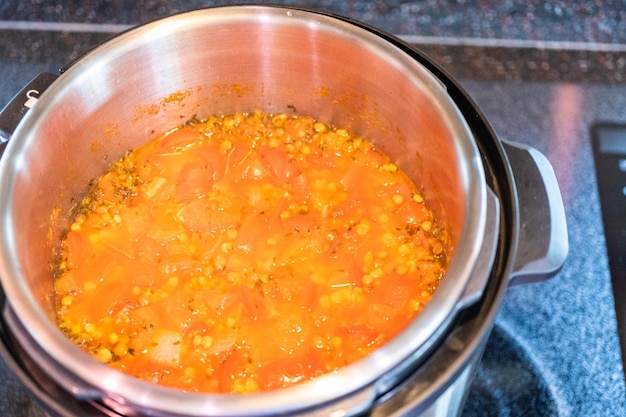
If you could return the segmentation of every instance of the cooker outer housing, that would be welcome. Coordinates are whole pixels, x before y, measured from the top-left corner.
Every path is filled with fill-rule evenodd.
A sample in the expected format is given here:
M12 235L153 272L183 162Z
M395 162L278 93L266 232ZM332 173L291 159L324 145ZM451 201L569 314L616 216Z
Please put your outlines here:
M361 132L384 131L390 136L377 144L426 189L440 192L431 205L450 222L456 236L471 236L471 244L462 243L454 256L466 260L452 265L451 277L463 277L454 285L445 285L418 320L394 342L369 362L385 370L375 378L359 364L347 370L347 378L366 382L346 392L341 378L321 379L315 394L305 399L303 409L283 404L280 395L261 395L267 407L257 415L306 411L321 415L327 410L344 408L348 414L387 404L390 392L400 392L420 375L419 366L444 351L450 330L469 314L480 318L480 332L467 342L464 355L457 355L457 369L432 393L441 395L461 373L477 364L507 279L554 275L560 266L558 256L565 257L561 241L551 270L539 255L543 269L523 270L535 260L516 258L519 226L518 195L505 151L474 105L453 80L420 53L392 37L354 21L295 9L240 7L214 9L191 14L176 16L119 36L77 62L48 90L38 105L18 128L14 147L3 160L1 185L8 190L14 181L23 185L10 191L12 199L27 199L32 176L43 178L29 202L37 201L52 188L62 213L71 207L68 203L84 183L76 178L94 178L129 147L135 146L153 134L172 127L172 120L184 121L196 115L257 109L260 98L268 111L296 110ZM40 372L52 376L52 385L70 391L79 404L103 404L122 413L126 409L170 416L180 393L164 401L164 408L154 411L148 401L123 397L115 388L126 383L128 378L102 370L109 379L85 384L85 373L97 371L99 365L77 352L79 363L59 361L59 351L77 349L58 337L45 339L30 326L53 312L34 307L31 299L19 299L24 293L37 299L35 306L51 305L51 288L42 281L15 297L15 288L9 288L9 301L5 307L5 340L14 335L22 353L24 375ZM254 82L245 82L231 64L218 69L220 60L207 61L195 56L183 66L177 58L161 64L163 50L153 51L155 31L173 36L174 41L165 48L168 54L190 53L209 38L193 34L208 20L236 16L232 23L240 29L254 21L264 35L240 39L236 45L247 43L236 68L254 68ZM19 272L31 276L45 276L49 259L43 250L40 258L14 266L7 261L2 264L3 287L16 283L5 279ZM43 122L53 122L46 132L69 130L96 135L91 143L72 142L55 136L42 139L33 134ZM223 58L232 52L232 28L213 27L210 35L217 55ZM245 412L244 408L225 409L229 401L198 401L191 406L209 416ZM40 223L34 237L45 237L52 247L65 226L59 218L47 218L58 223L48 230ZM416 142L406 134L415 128L414 122L434 136L450 134L452 139ZM4 241L3 255L11 254L30 234L14 234ZM143 71L135 71L137 62L162 69L157 81L141 79ZM279 50L272 60L251 53L267 45L269 35L271 46ZM201 85L191 80L200 70L216 72L212 81ZM55 178L32 169L52 164L63 167ZM56 150L52 153L25 151L37 141ZM308 62L309 76L284 83L289 74L300 74L305 67L300 61ZM99 117L81 121L68 105ZM126 53L135 55L116 71L108 57L124 61ZM403 104L428 98L435 109ZM172 393L155 388L148 400L162 399ZM342 66L349 48L357 64L346 69ZM449 165L451 159L457 162L458 173L432 169ZM120 99L135 99L130 111L120 111ZM362 68L372 69L369 76L349 85L350 80L363 72ZM81 155L103 152L104 158L76 158L76 145ZM328 398L328 382L335 385L340 396ZM479 299L492 294L487 313L475 310L488 305ZM300 42L295 49L281 49L286 40ZM551 221L550 237L565 226ZM328 55L315 55L322 45L333 51ZM31 211L12 215L27 216L42 208L33 203ZM404 347L409 340L411 345L397 356L393 345ZM384 85L380 86L381 75L395 70ZM15 225L15 218L3 219L8 231ZM76 365L85 370L79 376L68 370ZM366 85L369 93L358 94L356 88ZM192 67L183 80L175 75ZM277 31L272 25L279 21L286 25ZM302 91L308 91L312 99L302 100ZM280 100L266 92L281 91ZM395 126L396 117L410 125ZM420 402L422 409L437 395ZM128 96L129 91L139 91L142 97ZM460 191L470 198L457 202ZM549 242L547 252L554 252L555 242ZM101 81L92 82L95 68ZM1 210L12 210L6 199ZM541 181L551 173L539 172ZM141 120L150 119L150 130ZM483 162L489 168L486 177L483 171ZM401 144L387 139L393 135ZM407 92L409 84L417 91ZM498 232L484 232L490 227Z

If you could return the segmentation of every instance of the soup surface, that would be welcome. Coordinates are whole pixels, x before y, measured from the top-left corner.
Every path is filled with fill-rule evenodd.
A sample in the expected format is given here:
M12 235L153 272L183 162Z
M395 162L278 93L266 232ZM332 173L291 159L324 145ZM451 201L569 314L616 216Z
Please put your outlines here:
M151 382L188 391L226 393L246 393L281 388L332 372L369 354L400 332L429 301L446 268L447 233L435 220L422 195L396 165L364 139L307 117L255 112L189 122L133 150L100 177L78 207L62 244L55 277L59 327L80 347L115 369Z

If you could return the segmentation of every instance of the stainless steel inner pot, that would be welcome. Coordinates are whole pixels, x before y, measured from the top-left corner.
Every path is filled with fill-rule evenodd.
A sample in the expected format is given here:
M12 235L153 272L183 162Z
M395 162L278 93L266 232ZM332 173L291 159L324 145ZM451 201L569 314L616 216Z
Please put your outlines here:
M359 413L415 369L452 323L459 311L478 298L487 278L498 230L498 203L486 185L484 169L473 134L442 81L395 44L362 27L334 17L308 11L280 7L240 6L200 10L163 19L121 34L80 59L55 81L19 125L0 163L0 275L16 337L31 359L59 385L77 398L99 401L120 414L166 416L228 416L285 414L315 410L334 410L336 416ZM305 114L351 130L371 141L394 160L425 193L429 204L451 229L453 260L430 304L399 336L366 358L335 373L292 387L272 392L239 396L195 394L156 386L114 371L86 354L65 337L55 324L51 265L59 240L67 225L67 215L89 184L128 150L194 117L254 110Z

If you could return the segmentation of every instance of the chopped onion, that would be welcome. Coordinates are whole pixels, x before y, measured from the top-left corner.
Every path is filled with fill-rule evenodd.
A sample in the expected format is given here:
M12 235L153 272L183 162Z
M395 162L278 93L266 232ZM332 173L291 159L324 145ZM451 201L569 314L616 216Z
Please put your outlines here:
M148 354L149 358L153 361L169 365L176 365L180 363L181 345L182 335L177 332L160 332L154 342L153 347Z

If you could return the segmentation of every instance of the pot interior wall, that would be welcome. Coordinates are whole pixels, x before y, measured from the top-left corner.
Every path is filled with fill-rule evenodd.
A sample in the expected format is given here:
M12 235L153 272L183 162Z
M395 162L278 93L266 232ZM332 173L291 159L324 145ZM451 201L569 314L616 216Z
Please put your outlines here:
M279 14L253 10L231 19L225 9L205 16L200 13L194 18L172 18L165 24L156 23L117 37L76 63L46 93L16 133L16 154L21 155L11 180L12 229L17 231L13 247L30 290L52 319L54 315L50 267L58 241L67 225L67 215L88 187L89 181L102 173L128 150L194 117L259 109L267 111L309 115L348 129L371 141L401 166L419 188L425 189L430 204L442 221L448 222L453 240L450 247L456 247L462 231L469 168L461 159L467 153L453 136L463 129L440 101L446 91L416 63L374 35L345 32L345 22L318 23L326 17L284 10Z

